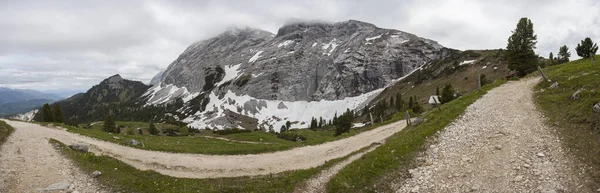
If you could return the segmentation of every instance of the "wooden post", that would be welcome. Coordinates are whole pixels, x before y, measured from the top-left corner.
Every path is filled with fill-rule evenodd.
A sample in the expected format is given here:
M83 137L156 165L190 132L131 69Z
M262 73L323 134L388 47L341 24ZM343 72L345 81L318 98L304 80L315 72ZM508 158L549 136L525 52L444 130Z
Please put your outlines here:
M478 86L478 90L481 91L481 73L478 73L477 81L478 83L477 82Z
M411 125L410 116L408 110L406 112L406 118L407 126L410 126Z
M371 121L371 125L374 125L374 122L373 117L371 112L369 112L370 119Z
M438 99L439 97L438 95L437 97L433 97L435 105L438 109L438 110L442 111L441 110L440 106L441 104Z
M537 67L540 73L546 82L547 80L548 82L548 80L545 74L541 68L542 67L538 66Z

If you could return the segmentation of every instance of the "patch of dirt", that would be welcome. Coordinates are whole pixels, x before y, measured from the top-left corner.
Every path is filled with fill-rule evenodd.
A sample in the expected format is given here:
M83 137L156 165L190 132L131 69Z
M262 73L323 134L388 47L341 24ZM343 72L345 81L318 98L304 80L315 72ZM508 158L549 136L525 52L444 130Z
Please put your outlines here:
M0 150L0 192L39 192L43 190L47 190L51 192L104 192L97 184L90 174L85 174L68 159L61 155L49 142L49 136L45 135L45 132L38 132L37 128L32 128L22 127L18 122L6 121L15 127L15 132L9 137L7 141ZM44 128L44 130L53 130L48 128ZM53 191L49 190L56 189Z

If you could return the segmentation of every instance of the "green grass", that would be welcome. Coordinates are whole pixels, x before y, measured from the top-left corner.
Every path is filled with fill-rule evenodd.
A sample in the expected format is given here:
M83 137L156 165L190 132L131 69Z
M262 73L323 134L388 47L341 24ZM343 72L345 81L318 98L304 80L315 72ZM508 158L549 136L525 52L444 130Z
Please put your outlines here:
M600 122L600 113L595 113L592 108L594 104L600 102L600 60L600 55L596 55L596 66L592 66L590 59L584 59L545 68L544 70L547 76L553 82L543 82L537 85L534 98L538 107L544 114L547 118L548 124L555 126L555 130L567 152L575 156L575 161L579 164L576 168L582 168L585 175L590 176L591 180L586 181L586 185L593 190L600 188L600 155ZM580 99L576 100L570 100L569 97L575 92L582 88L586 89L580 93ZM553 89L547 88L554 82L559 82L559 88Z
M177 178L163 175L153 171L141 171L118 160L107 156L96 156L92 153L83 153L66 148L64 144L51 138L50 142L64 155L70 159L86 173L91 173L94 171L99 171L103 174L98 178L98 182L105 186L109 187L116 192L203 192L258 192L262 193L275 192L291 192L306 180L312 177L322 170L332 166L344 159L369 148L369 147L364 148L345 157L332 160L319 167L303 170L299 170L264 176L208 179L195 179Z
M386 143L379 147L373 151L366 154L360 159L343 168L327 185L328 192L393 192L390 186L391 182L401 178L405 178L408 174L407 171L413 163L417 153L421 151L428 137L433 135L438 131L442 129L462 114L467 107L493 88L502 84L506 81L496 81L494 83L484 86L481 91L477 91L466 94L460 98L443 105L441 111L437 110L433 110L423 116L427 118L425 122L416 127L408 127L387 139ZM396 115L396 117L401 117L404 115Z
M156 136L147 134L148 123L136 122L116 122L116 124L126 126L129 128L143 128L145 134L141 135L137 134L132 135L128 135L124 133L118 134L112 134L102 131L102 123L94 124L91 129L80 128L59 124L70 132L76 133L90 137L118 144L125 145L127 140L134 139L145 144L142 146L133 146L136 148L157 151L184 153L195 153L213 155L225 155L254 154L279 151L290 149L303 146L316 145L352 136L375 127L369 127L357 129L352 129L349 133L345 133L340 136L334 137L335 129L324 129L316 131L305 129L291 130L286 132L293 133L297 133L306 137L307 140L300 142L290 141L278 138L276 135L260 131L255 131L248 133L239 133L227 135L215 135L208 131L201 131L200 133L188 136ZM251 144L239 142L208 138L203 136L208 136L219 137L242 141L263 142L260 144ZM177 128L173 125L163 124L155 124L159 129L172 128ZM40 124L47 125L45 122Z
M14 132L14 128L5 122L0 120L0 147L4 144L12 132Z

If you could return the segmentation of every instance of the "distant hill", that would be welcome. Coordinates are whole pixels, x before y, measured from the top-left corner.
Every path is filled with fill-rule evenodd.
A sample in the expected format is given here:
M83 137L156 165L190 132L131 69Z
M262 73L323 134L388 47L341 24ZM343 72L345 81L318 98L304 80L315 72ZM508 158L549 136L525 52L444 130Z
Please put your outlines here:
M61 99L61 97L51 94L29 89L13 89L4 87L0 87L0 104L19 102L34 99L47 99L55 101Z
M0 117L3 117L21 113L24 113L41 106L46 103L51 103L55 101L56 100L50 99L29 99L31 100L27 100L2 104L0 104Z
M27 112L31 110L39 107L46 103L51 103L55 101L60 100L62 97L47 93L35 90L27 89L13 89L4 87L0 87L0 117L4 117L16 114L23 113Z

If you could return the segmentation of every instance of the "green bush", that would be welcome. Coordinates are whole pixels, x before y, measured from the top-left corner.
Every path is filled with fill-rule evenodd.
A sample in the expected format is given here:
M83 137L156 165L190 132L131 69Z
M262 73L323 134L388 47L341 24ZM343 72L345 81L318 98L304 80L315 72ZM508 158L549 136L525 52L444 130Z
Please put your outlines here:
M297 139L304 141L307 139L305 136L298 134L293 133L289 133L285 132L287 133L280 133L277 135L278 137L279 138L291 141L297 141Z
M226 135L238 133L248 133L252 131L248 130L245 130L237 128L230 128L232 129L217 130L213 131L214 134L221 135Z
M0 146L4 143L12 132L14 132L14 128L5 122L4 121L0 121Z

